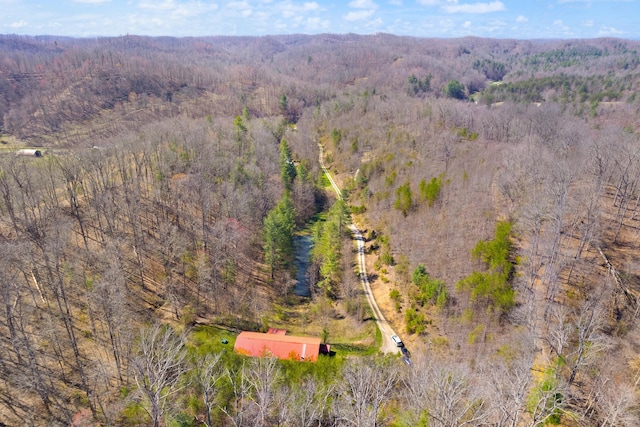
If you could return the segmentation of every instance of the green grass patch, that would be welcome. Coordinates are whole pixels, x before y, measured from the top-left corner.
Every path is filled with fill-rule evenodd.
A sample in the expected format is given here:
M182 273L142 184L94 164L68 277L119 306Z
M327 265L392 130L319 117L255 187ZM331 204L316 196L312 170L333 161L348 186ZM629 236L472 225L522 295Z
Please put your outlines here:
M315 363L302 363L297 361L287 360L283 360L279 361L283 367L287 384L300 384L305 378L314 377L319 379L325 384L331 384L340 373L344 359L340 357L325 355L320 355Z
M326 188L331 186L331 184L325 172L320 177L319 184L321 188Z
M350 206L351 212L354 214L362 214L366 212L366 206L362 205L358 205L360 206Z
M336 344L331 344L331 350L336 352L336 356L337 355L341 357L348 356L368 356L375 355L378 351L378 345L374 346L367 345L363 344L358 344L338 343ZM381 341L381 334L380 339ZM376 338L377 341L377 335Z
M149 423L149 416L142 404L136 401L133 401L128 403L126 407L121 411L119 423L122 423L122 425L143 425Z
M305 225L305 228L299 231L300 234L305 234L310 233L312 234L317 223L326 222L328 215L328 211L317 212Z
M196 326L191 332L189 337L191 342L198 353L203 354L214 352L215 353L225 350L232 351L236 340L237 334L221 327L207 325L205 326ZM227 340L227 344L223 344L223 340Z
M377 322L375 325L375 343L376 348L379 348L382 344L382 333L378 326Z

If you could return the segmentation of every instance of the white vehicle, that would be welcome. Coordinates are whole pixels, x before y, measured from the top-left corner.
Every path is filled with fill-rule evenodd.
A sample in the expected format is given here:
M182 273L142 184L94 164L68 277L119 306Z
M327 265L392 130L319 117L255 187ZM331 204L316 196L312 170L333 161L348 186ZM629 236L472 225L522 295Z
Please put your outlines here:
M397 346L398 347L403 347L404 345L400 338L396 335L393 335L391 338Z

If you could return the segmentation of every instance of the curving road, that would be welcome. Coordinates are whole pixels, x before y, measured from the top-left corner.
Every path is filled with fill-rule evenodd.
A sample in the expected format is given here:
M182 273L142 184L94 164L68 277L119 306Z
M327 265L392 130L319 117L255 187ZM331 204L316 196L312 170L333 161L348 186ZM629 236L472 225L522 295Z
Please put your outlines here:
M385 353L399 353L400 349L396 345L390 337L396 334L384 317L376 302L371 289L366 270L365 255L365 240L358 228L352 223L349 227L353 233L357 242L357 246L358 250L357 254L360 280L366 295L367 299L372 310L378 327L381 332L382 338L381 352ZM326 167L323 160L323 147L319 145L320 150L319 161L321 167L338 197L342 199L342 192Z

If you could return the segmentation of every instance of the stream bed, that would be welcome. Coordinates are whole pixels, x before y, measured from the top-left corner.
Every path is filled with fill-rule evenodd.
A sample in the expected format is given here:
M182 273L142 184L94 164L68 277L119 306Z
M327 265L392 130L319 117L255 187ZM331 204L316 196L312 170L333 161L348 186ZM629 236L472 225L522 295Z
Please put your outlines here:
M313 244L311 235L305 234L307 235L297 235L293 237L294 251L294 264L296 268L296 283L294 287L294 294L298 296L309 297L311 296L310 285L307 272L310 265L310 252Z

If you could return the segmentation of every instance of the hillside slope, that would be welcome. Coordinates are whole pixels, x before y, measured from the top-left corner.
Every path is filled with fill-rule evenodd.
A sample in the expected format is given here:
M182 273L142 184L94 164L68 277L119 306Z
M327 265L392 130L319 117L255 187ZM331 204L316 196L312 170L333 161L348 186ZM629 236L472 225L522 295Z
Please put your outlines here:
M105 424L145 423L148 417L130 412L142 399L135 369L146 324L161 322L182 328L211 323L234 329L259 329L285 317L283 308L297 305L290 292L293 274L285 259L271 270L264 260L265 219L289 194L299 227L329 206L318 161L318 143L326 149L326 161L345 192L347 203L364 231L373 290L422 369L404 373L404 384L441 384L455 372L466 387L454 413L499 425L561 420L564 425L637 425L639 267L637 257L640 158L638 154L640 61L638 42L614 39L555 41L494 40L470 38L447 40L329 34L250 38L214 37L191 39L127 37L96 39L0 36L0 290L4 307L0 316L0 420L8 424L67 425L85 409L95 422ZM337 234L332 268L313 258L311 308L302 316L320 330L338 317L360 328L368 323L347 234ZM447 424L436 416L438 390L398 387L383 400L382 424L415 425L426 416L433 425ZM317 421L336 424L348 406L325 408ZM43 147L44 158L16 157L13 152L25 146ZM174 413L203 414L180 400ZM230 394L221 393L219 407L229 409ZM232 423L219 412L219 425Z

